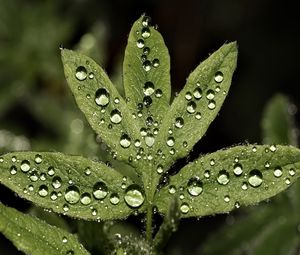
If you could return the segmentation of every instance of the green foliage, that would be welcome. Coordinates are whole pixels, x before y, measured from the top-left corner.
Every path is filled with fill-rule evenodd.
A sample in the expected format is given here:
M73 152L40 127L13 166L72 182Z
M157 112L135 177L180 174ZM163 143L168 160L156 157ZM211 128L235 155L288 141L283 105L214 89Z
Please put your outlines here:
M238 146L202 156L182 169L174 176L169 177L168 170L175 161L187 155L198 140L202 138L211 123L217 115L229 90L237 59L237 46L235 42L225 44L197 67L190 75L185 86L171 104L170 99L170 61L168 51L160 34L150 23L149 17L143 16L133 24L129 37L123 67L125 97L123 98L102 68L91 58L67 49L61 49L62 58L66 79L78 106L92 128L106 145L110 155L108 165L79 156L71 156L60 153L46 152L17 152L5 154L0 158L0 182L21 196L40 206L71 217L97 221L123 219L132 214L146 213L146 239L129 234L111 236L107 231L101 231L102 240L112 244L108 251L85 240L86 232L94 233L96 225L79 225L79 234L85 244L93 251L118 254L155 254L161 250L172 232L176 230L179 217L198 217L212 214L228 212L242 205L254 204L273 196L285 189L296 180L299 175L297 170L300 160L300 150L290 146L272 146L254 145ZM160 214L165 215L165 220L153 241L153 211L157 209ZM20 226L29 232L40 229L36 220L28 220L28 224L20 220ZM22 244L28 239L9 234L4 228L4 232L21 250ZM74 130L83 128L84 122L77 118L73 124ZM28 253L34 249L35 245L28 243ZM61 242L61 236L57 234L57 239L51 243ZM80 141L86 141L84 135ZM17 227L11 231L18 231Z

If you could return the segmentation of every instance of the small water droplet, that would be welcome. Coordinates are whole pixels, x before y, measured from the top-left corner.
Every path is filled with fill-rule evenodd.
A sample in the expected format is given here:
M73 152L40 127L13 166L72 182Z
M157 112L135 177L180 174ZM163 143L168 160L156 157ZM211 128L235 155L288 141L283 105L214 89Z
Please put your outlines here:
M202 119L200 118L202 117L200 112L198 112L195 114L195 118L198 120Z
M143 98L143 102L146 107L149 107L152 103L152 98L150 96L146 96Z
M148 27L151 21L151 18L148 16L144 16L142 20L142 26L144 27Z
M37 172L36 171L32 171L34 172L31 172L30 176L30 180L34 182L38 181L39 177Z
M195 113L196 107L196 106L195 102L192 101L187 104L187 108L186 108L188 113Z
M184 121L182 117L178 117L177 119L176 117L175 123L175 127L178 128L182 128L184 124Z
M93 79L94 77L94 73L92 72L90 72L88 76L90 78L88 79Z
M87 71L85 67L81 66L79 66L76 70L76 71L75 75L78 80L81 81L85 80L87 77Z
M59 176L55 176L52 181L52 185L54 189L56 189L60 188L62 184L61 183L62 181L60 177Z
M295 169L291 168L289 171L290 176L294 176L296 172L295 173Z
M171 194L175 194L176 192L176 187L172 185L169 187L169 193Z
M229 175L227 171L225 170L221 170L218 175L217 180L219 184L225 185L229 183Z
M288 185L292 184L291 183L290 179L288 178L285 179L285 184Z
M189 212L190 208L188 204L187 203L183 203L180 207L180 210L183 214L187 214Z
M150 34L150 29L147 27L146 27L142 29L142 37L145 38L145 39L150 37L151 33Z
M16 166L11 166L10 169L10 173L13 175L17 174L17 170Z
M39 187L38 194L42 197L46 197L48 194L48 187L46 185L42 185Z
M120 145L124 148L128 148L131 144L131 140L129 136L125 134L123 134L120 139Z
M109 101L110 101L109 96L109 94L107 90L103 88L101 88L97 90L95 94L95 100L96 104L103 107L108 105Z
M58 196L57 192L53 191L52 193L51 191L50 198L53 202L54 201L57 200Z
M17 160L16 156L12 156L11 160L14 164Z
M152 134L148 134L147 136L146 134L145 141L145 142L148 147L152 147L155 141L155 139L153 135Z
M213 159L210 160L210 165L213 166L215 165L215 160Z
M30 162L27 160L23 160L21 164L21 167L20 167L23 172L28 172L30 169Z
M269 168L270 166L270 162L265 162L265 166L264 164L265 168Z
M147 135L147 131L146 128L141 128L140 131L141 136L146 136Z
M216 105L215 101L214 100L210 100L208 103L208 108L211 110L215 109Z
M101 200L102 200L107 196L108 192L108 190L106 184L103 182L98 182L94 185L93 190L93 195L96 199Z
M185 97L186 101L187 99L188 101L192 99L192 94L190 92L186 92Z
M124 199L128 206L135 208L139 207L143 204L144 200L144 197L142 193L140 188L136 185L130 185L127 189L125 193Z
M248 188L248 184L245 182L243 182L242 187L243 190L247 190Z
M207 99L210 100L214 99L215 95L214 91L212 90L208 90L206 96Z
M64 197L67 202L71 204L76 204L80 199L80 194L79 189L75 186L71 186L69 187L68 187L65 193Z
M205 170L204 175L205 178L209 178L210 176L210 171L209 170Z
M83 193L81 196L80 201L83 205L87 205L91 203L91 195L88 193Z
M166 144L170 147L174 146L175 142L175 139L172 137L168 137Z
M150 52L150 48L148 47L146 47L143 49L143 53L146 55L148 55Z
M62 241L64 244L68 242L68 239L65 237L63 237Z
M257 148L254 146L252 149L252 150L254 153L257 152Z
M192 177L188 182L188 190L189 194L193 196L197 196L201 194L203 190L203 185L199 177L195 176L196 177Z
M115 124L119 124L122 120L122 116L121 112L117 109L113 109L115 110L112 110L110 117L111 122Z
M196 100L199 100L202 96L202 90L198 87L194 89L193 94L193 95Z
M148 60L147 60L143 62L143 67L146 72L150 71L151 69L151 62Z
M159 68L160 63L159 59L154 59L152 62L153 67L157 68L158 66Z
M163 173L163 166L162 165L158 165L157 168L157 173L159 174Z
M270 147L270 151L273 152L274 152L278 149L277 148L275 145L271 145Z
M230 202L230 198L227 194L225 197L224 195L224 200L226 203Z
M136 139L134 143L135 147L140 147L141 145L140 139L139 141L137 138L137 141Z
M155 95L157 98L161 98L162 96L162 90L158 89L155 91Z
M69 211L69 206L66 204L64 204L63 207L63 211L65 212Z
M35 157L35 162L36 164L40 164L42 161L42 156L40 154L36 154Z
M249 184L253 187L257 187L261 185L263 181L263 177L261 171L260 171L256 169L252 170L251 170L249 174L249 178L248 180Z
M145 43L144 45L144 40L140 39L138 41L137 39L137 44L136 44L139 49L140 47L140 49L144 47Z
M110 200L111 204L116 205L118 204L120 200L118 194L114 193L110 196Z
M277 167L273 170L275 171L273 172L275 177L281 177L283 173L282 174L282 170L281 167Z
M73 250L68 250L70 251L67 251L66 255L74 255L75 254Z
M214 78L215 82L220 83L223 81L223 73L220 71L219 71L215 73L215 77Z
M91 174L91 170L90 167L87 167L85 170L85 175L88 176Z
M148 82L145 83L143 89L143 91L146 96L151 96L154 92L154 85L153 83L148 81Z
M233 170L235 175L240 176L243 172L242 165L240 164L235 164L234 166L234 170Z

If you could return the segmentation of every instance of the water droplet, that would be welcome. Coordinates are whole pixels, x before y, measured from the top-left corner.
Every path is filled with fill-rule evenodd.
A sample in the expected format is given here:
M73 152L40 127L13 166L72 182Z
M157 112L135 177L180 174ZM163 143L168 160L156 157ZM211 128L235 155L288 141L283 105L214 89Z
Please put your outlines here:
M3 163L4 161L4 160L1 156L0 158L0 163Z
M35 157L35 163L40 164L42 161L42 156L40 154L36 154Z
M150 48L148 47L146 47L143 49L143 53L146 55L148 55L150 52Z
M137 141L136 139L134 143L135 147L140 147L141 145L140 139L139 141L137 138Z
M269 168L270 166L270 162L265 162L265 166L264 164L265 168Z
M98 182L94 185L93 190L93 195L96 199L101 200L102 200L107 196L108 192L108 190L106 184L102 182Z
M261 172L259 170L255 169L251 171L250 171L249 175L249 179L248 180L249 184L253 187L257 187L261 185L263 181L263 177Z
M69 211L69 206L66 204L64 204L63 207L63 211L65 212Z
M235 175L239 176L240 175L243 173L242 165L240 164L235 164L234 166L234 170L233 170Z
M295 173L295 169L291 168L289 171L290 176L294 176L296 172Z
M169 193L171 194L175 194L176 192L176 187L172 185L169 187Z
M154 59L152 62L153 67L157 68L158 66L159 68L160 63L159 59Z
M53 191L55 192L51 192L50 197L51 200L53 201L57 200L58 197L57 192Z
M80 201L83 205L87 205L91 203L91 195L88 193L83 193L81 196Z
M254 146L252 149L252 150L254 153L257 152L257 148Z
M141 128L140 131L141 136L146 136L147 135L147 131L146 128Z
M107 90L103 88L101 88L97 90L95 94L95 100L96 104L103 107L107 105L108 105L109 101L110 101L109 96L109 94Z
M175 139L172 137L168 137L166 144L170 147L174 146L175 142Z
M144 45L144 40L140 39L137 41L137 47L141 49L142 48L143 48L145 44Z
M225 185L229 183L229 175L227 171L225 170L221 170L218 175L217 180L219 184Z
M33 171L30 175L30 180L34 182L38 181L39 177L37 172L35 171Z
M150 96L146 96L143 98L143 102L146 107L148 107L152 104L152 100Z
M42 197L46 197L48 194L48 187L46 185L42 185L39 187L38 194Z
M215 165L215 160L213 159L210 160L210 165L213 166Z
M214 99L215 95L214 91L212 90L208 90L206 96L207 99L210 100Z
M150 29L147 27L146 27L142 29L142 37L145 38L145 39L150 37L151 33L150 34Z
M187 203L183 203L180 207L180 210L183 214L187 214L189 212L190 208L188 204Z
M144 197L140 189L137 185L130 185L127 189L125 194L124 199L128 206L135 208L139 207L143 204L144 200Z
M271 145L270 147L270 151L273 152L275 152L277 149L275 145Z
M227 204L230 200L230 197L227 195L225 197L224 195L224 200Z
M10 173L13 175L17 174L17 170L16 166L11 166L10 169Z
M223 81L223 73L219 71L215 73L215 77L214 78L215 82L220 83Z
M185 97L187 101L188 99L188 101L192 99L192 94L190 92L186 92Z
M174 153L176 152L174 148L173 148L168 152L172 155L176 154Z
M85 175L89 176L91 174L91 170L90 167L87 167L85 170Z
M243 182L242 187L243 190L247 190L248 188L248 184L245 182Z
M194 91L193 92L194 97L197 101L198 100L202 97L202 90L201 89L197 87L197 89L196 87Z
M90 72L88 76L90 78L88 79L93 79L94 77L94 73L92 72Z
M40 180L45 181L47 176L46 175L45 173L41 173L40 178Z
M148 81L148 82L145 83L143 89L143 91L146 96L151 96L154 92L154 85L153 83Z
M75 75L78 80L81 81L85 80L87 77L87 71L85 67L81 66L79 66L76 70L76 71Z
M187 106L187 112L192 114L193 113L194 113L196 109L196 105L195 102L192 101L188 103Z
M21 164L21 167L20 167L23 172L28 172L30 169L30 162L27 160L23 160Z
M12 161L14 164L17 160L16 156L12 156L11 162Z
M73 250L68 250L70 251L67 251L66 255L74 255L75 254Z
M180 128L182 128L184 124L184 122L183 118L179 117L177 119L176 117L175 123L175 127Z
M192 177L188 182L188 190L189 194L193 196L197 196L201 194L203 190L203 185L199 177Z
M117 109L114 109L111 113L110 118L111 122L115 124L119 124L122 120L122 116L121 112Z
M145 142L148 147L152 147L155 141L155 139L153 135L152 134L148 134L145 138Z
M273 170L275 171L273 172L275 177L281 177L283 173L282 174L282 170L281 167L277 167Z
M151 62L148 60L147 60L143 62L143 67L146 72L150 71L151 69Z
M118 204L120 200L118 194L114 193L110 196L110 200L111 204L116 205Z
M71 186L69 187L68 187L66 191L64 196L66 201L71 204L76 204L80 199L80 194L79 189L75 186Z
M52 181L52 185L54 189L56 189L60 188L62 184L61 183L62 181L60 177L59 176L55 176Z
M214 100L210 100L208 103L208 108L211 110L215 109L216 105L215 101Z
M290 179L288 178L285 179L285 184L288 185L292 184L291 183Z
M210 171L209 170L205 170L204 175L205 178L209 178L210 176Z
M158 89L155 91L155 96L158 98L162 97L162 90Z
M125 134L121 136L120 141L120 145L124 148L128 148L131 144L131 140L128 135Z
M162 165L158 165L157 168L157 173L159 174L163 173L163 166Z
M198 120L202 119L200 118L202 117L200 112L198 112L195 114L195 118Z
M151 18L147 16L144 16L142 20L142 26L147 27L148 27L151 21Z

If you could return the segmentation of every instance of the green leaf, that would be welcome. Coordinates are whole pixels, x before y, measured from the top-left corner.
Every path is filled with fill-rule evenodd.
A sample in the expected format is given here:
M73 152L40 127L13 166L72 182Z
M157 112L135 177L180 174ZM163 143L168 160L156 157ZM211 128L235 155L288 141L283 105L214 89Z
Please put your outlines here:
M16 192L20 196L33 202L39 206L49 208L54 212L61 213L78 218L100 220L123 218L133 213L133 209L138 209L142 206L144 199L142 189L131 181L128 177L125 177L111 168L102 163L95 162L80 156L69 156L59 153L17 152L3 155L0 160L0 179L1 183ZM137 194L139 195L138 201L131 197Z
M264 111L262 120L263 142L267 144L281 144L285 145L288 144L292 145L297 146L297 138L295 130L295 125L293 115L293 109L295 106L291 104L288 98L284 95L278 94L271 99L268 103Z
M149 25L150 18L146 16L143 16L133 24L128 40L128 43L126 48L123 68L125 93L128 100L128 105L136 115L142 114L144 118L151 116L156 121L160 123L163 117L163 113L168 109L170 100L170 57L161 34L157 30L157 29Z
M231 82L232 76L236 66L237 56L237 47L235 42L224 45L207 59L200 64L190 75L184 88L175 99L165 116L158 135L156 139L156 143L154 151L163 150L160 154L166 156L161 161L166 170L177 159L185 156L192 149L194 145L205 133L210 124L216 117L228 92Z
M136 151L133 144L139 134L139 129L131 113L127 108L125 101L119 94L117 90L111 82L104 70L90 58L72 51L64 49L61 53L66 77L70 88L80 109L84 114L92 128L98 133L108 146L114 150L113 154L120 160L128 161L129 157L136 154Z
M75 236L63 230L48 224L32 216L21 213L14 209L7 207L0 203L0 231L21 251L29 255L41 255L39 254L55 255L59 254L66 255L78 254L79 255L89 254L78 241Z
M157 251L159 251L163 249L167 243L172 234L177 231L178 226L181 212L180 214L178 199L176 196L171 200L168 211L164 218L164 220L161 226L160 227L158 232L155 237L154 242L154 246Z
M175 176L170 177L169 185L160 190L157 196L156 204L161 213L165 213L167 209L166 205L168 200L173 196L169 193L177 192L181 200L180 208L183 217L202 216L228 212L243 205L251 205L273 196L284 190L297 179L300 174L300 150L291 146L252 146L239 146L228 149L218 151L204 156L186 166Z

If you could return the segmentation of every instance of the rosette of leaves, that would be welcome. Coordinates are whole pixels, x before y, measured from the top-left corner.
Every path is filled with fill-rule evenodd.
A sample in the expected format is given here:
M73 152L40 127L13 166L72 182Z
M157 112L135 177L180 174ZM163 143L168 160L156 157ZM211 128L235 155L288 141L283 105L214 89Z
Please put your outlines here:
M143 16L134 23L130 33L124 59L123 71L124 99L118 92L103 69L90 58L67 49L61 49L62 59L66 78L78 106L93 129L109 147L112 157L131 166L124 172L122 168L115 167L80 156L67 155L55 152L15 152L2 155L0 159L0 182L14 191L20 196L54 212L81 219L99 221L124 219L130 215L145 214L146 229L145 238L135 239L119 236L114 249L115 254L156 254L163 246L171 231L175 231L178 220L185 217L195 217L228 212L241 206L253 204L273 196L290 186L299 177L300 151L292 146L258 145L237 146L201 156L181 169L176 175L170 176L167 182L162 181L168 176L168 171L177 159L184 158L203 135L218 113L229 89L237 58L237 47L235 42L225 44L197 67L189 76L183 89L174 100L170 102L171 89L170 84L170 60L168 51L160 34L150 23L149 17ZM53 254L89 254L76 242L76 238L69 236L62 230L51 227L33 218L1 205L1 231L20 249L28 254L41 254L37 247L42 245L44 253ZM153 210L165 216L165 220L154 237L152 232ZM65 241L64 236L71 242Z

